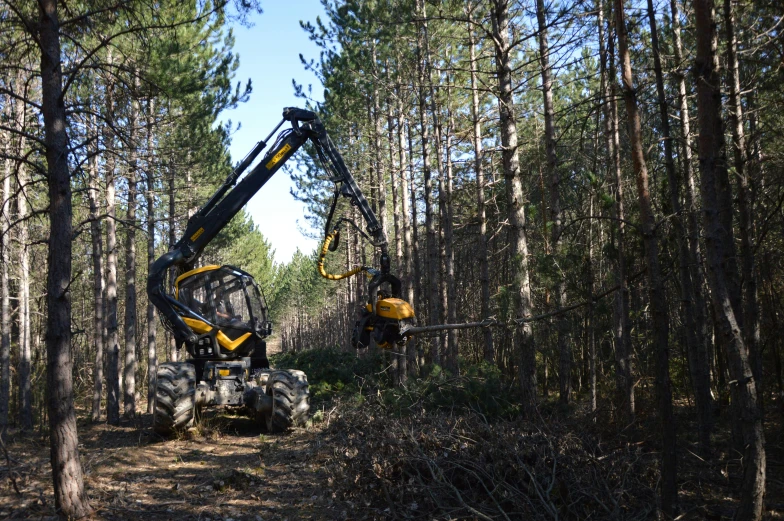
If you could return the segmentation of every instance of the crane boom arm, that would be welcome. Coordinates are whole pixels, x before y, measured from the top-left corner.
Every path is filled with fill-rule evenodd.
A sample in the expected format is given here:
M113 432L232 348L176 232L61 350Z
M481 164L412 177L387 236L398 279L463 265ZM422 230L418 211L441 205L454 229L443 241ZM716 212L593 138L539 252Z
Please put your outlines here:
M390 263L386 236L376 216L328 135L322 123L313 112L296 108L286 108L283 112L283 119L266 140L260 141L248 155L232 172L205 204L189 220L183 235L170 251L160 257L151 265L147 287L148 296L171 328L178 345L196 342L197 335L185 322L180 314L192 312L167 293L165 285L167 272L173 267L181 271L187 271L210 242L289 159L310 139L321 159L334 176L332 180L340 185L340 194L350 198L367 222L367 230L376 245L381 251L381 271L388 275ZM241 174L249 167L264 148L271 137L287 121L291 123L293 129L282 132L272 148L256 166L235 186Z

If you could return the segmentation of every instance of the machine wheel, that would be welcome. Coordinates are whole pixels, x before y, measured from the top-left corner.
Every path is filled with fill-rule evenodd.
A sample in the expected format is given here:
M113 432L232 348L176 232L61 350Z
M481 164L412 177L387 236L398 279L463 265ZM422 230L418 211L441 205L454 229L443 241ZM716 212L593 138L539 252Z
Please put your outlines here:
M272 412L266 416L266 426L269 433L280 433L285 432L292 427L304 425L307 420L309 408L309 391L307 378L304 372L296 370L278 370L271 372L267 381L266 390L267 395L272 397Z
M157 373L156 390L154 409L153 428L156 433L167 437L177 431L193 425L197 416L197 408L195 402L196 372L194 366L188 363L164 363L159 365Z

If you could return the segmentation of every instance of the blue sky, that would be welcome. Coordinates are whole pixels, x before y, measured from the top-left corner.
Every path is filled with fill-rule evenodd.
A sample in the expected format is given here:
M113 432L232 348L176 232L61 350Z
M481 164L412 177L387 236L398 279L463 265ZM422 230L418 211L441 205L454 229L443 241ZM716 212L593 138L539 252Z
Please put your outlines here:
M313 84L313 96L323 100L321 85L313 74L304 70L299 58L300 52L308 59L318 58L319 49L299 26L299 20L313 21L324 12L319 0L268 0L261 3L264 13L251 16L252 28L234 25L235 51L239 55L240 65L235 79L244 83L251 78L253 91L248 102L222 114L222 119L241 124L241 128L232 136L231 155L234 163L243 158L257 142L267 136L281 118L282 108L289 106L304 106L303 100L294 97L292 79L304 85ZM252 198L246 208L275 251L275 262L288 262L298 247L308 254L317 246L317 242L302 235L300 228L309 226L304 217L306 207L289 195L293 184L286 172L280 171Z

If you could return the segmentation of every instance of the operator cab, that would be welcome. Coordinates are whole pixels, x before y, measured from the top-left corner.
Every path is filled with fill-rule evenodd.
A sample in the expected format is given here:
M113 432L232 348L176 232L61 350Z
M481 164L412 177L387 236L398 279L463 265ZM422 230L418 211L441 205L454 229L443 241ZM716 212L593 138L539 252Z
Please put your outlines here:
M250 274L236 267L209 265L186 272L176 279L174 288L175 296L182 309L178 310L184 321L199 336L196 345L187 347L193 358L210 359L237 359L243 357L253 357L255 366L261 364L267 368L265 338L272 333L271 323L268 316L268 310L263 294Z

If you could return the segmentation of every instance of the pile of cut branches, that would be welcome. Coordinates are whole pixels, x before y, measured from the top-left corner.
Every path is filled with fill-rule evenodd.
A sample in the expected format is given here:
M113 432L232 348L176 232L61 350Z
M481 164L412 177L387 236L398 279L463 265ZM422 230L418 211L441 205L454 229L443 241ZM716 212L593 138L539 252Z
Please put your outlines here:
M455 415L442 411L416 413L399 417L389 414L381 400L370 399L361 407L343 408L339 418L330 424L327 433L334 450L334 457L327 464L331 487L339 498L371 518L406 519L480 519L491 520L536 519L645 519L654 514L656 506L656 454L641 444L618 446L601 450L587 434L572 432L560 424L544 426L523 420L486 422L482 415L469 412Z

